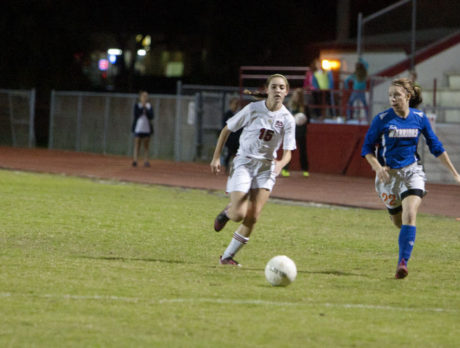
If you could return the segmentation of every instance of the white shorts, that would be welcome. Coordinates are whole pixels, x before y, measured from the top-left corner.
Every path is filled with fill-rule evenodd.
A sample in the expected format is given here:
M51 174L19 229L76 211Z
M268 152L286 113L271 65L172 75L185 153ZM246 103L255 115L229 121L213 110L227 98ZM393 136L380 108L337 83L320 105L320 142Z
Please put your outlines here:
M236 191L248 193L250 189L262 188L271 191L276 181L276 176L274 171L275 167L275 162L270 160L249 158L245 156L236 156L233 161L228 180L226 190L228 193Z
M390 212L390 214L399 212L402 204L402 200L409 195L415 194L422 197L426 194L425 185L426 177L424 172L422 166L414 162L414 163L405 167L397 169L391 169L388 171L390 178L388 183L384 183L379 180L377 175L375 181L375 187L378 194L381 199Z

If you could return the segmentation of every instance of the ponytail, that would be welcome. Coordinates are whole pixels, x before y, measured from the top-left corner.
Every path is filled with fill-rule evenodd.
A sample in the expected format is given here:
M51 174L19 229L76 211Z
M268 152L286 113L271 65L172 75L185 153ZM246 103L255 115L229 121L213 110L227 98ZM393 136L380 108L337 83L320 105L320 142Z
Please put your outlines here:
M268 97L268 93L260 91L252 91L245 89L243 92L243 94L249 95L253 97L254 99L258 100L267 99ZM267 87L271 84L270 83L273 78L278 78L278 77L283 79L286 85L287 90L289 90L289 83L287 79L284 75L280 74L273 74L267 78L265 86Z
M251 91L247 89L246 88L243 92L243 94L249 95L253 97L254 99L259 100L266 99L268 98L268 94L264 92L258 91Z
M422 102L423 101L420 87L416 85L413 86L414 94L413 96L412 94L409 102L409 106L413 108L417 108Z
M414 82L407 78L401 78L392 81L391 85L401 87L410 95L409 103L409 107L413 108L417 108L422 102L423 101L421 91L422 93L420 86L416 85L415 84Z

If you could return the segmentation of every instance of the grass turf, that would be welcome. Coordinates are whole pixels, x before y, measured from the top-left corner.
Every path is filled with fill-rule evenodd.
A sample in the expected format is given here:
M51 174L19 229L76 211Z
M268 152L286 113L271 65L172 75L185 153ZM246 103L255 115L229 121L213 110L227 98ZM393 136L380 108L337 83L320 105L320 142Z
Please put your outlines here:
M6 171L0 171L0 204L2 217L0 228L0 346L71 346L244 347L353 347L364 346L455 347L460 340L459 325L460 310L459 281L460 258L460 223L454 219L425 215L419 215L417 240L409 267L409 277L403 280L393 280L396 264L398 230L392 226L384 211L319 207L272 202L266 205L249 243L237 256L244 266L240 269L218 265L218 258L229 242L237 224L231 222L220 234L212 230L213 218L228 201L224 196L200 191ZM298 279L287 288L271 287L264 278L264 265L273 255L286 254L297 263Z

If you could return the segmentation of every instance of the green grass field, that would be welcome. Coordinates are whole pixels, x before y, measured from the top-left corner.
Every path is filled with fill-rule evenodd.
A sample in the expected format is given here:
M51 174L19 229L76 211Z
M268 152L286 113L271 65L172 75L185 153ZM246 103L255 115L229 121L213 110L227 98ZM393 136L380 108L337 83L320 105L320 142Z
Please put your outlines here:
M218 265L218 258L227 245L237 225L231 222L222 233L215 233L212 228L213 219L227 201L223 194L200 191L8 171L0 171L0 347L42 347L82 346L89 347L425 347L458 347L460 340L460 223L453 219L424 215L419 216L417 241L409 267L409 277L403 280L393 280L396 265L398 230L392 226L384 211L320 207L274 202L268 203L248 245L239 253L237 259L244 265L241 269ZM298 270L297 280L287 288L271 287L263 277L266 261L278 254L288 255L296 262Z

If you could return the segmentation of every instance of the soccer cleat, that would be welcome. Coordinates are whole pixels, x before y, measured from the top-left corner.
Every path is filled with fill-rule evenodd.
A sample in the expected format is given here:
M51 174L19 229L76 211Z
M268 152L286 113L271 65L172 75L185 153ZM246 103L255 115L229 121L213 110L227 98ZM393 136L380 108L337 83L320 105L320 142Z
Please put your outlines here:
M132 164L133 167L137 167L137 161L133 161Z
M223 259L222 260L222 256L220 256L220 264L223 265L230 265L234 266L241 267L241 264L240 264L235 260L231 257L230 257Z
M227 205L225 209L219 213L215 219L214 224L214 228L216 232L218 232L222 230L225 226L229 219L226 213L230 205Z
M150 167L150 165L149 161L145 161L144 163L144 167Z
M405 259L402 259L400 263L398 265L395 276L396 279L401 279L405 278L408 274L407 263Z
M302 175L305 177L309 177L309 175L310 175L308 171L303 171Z

